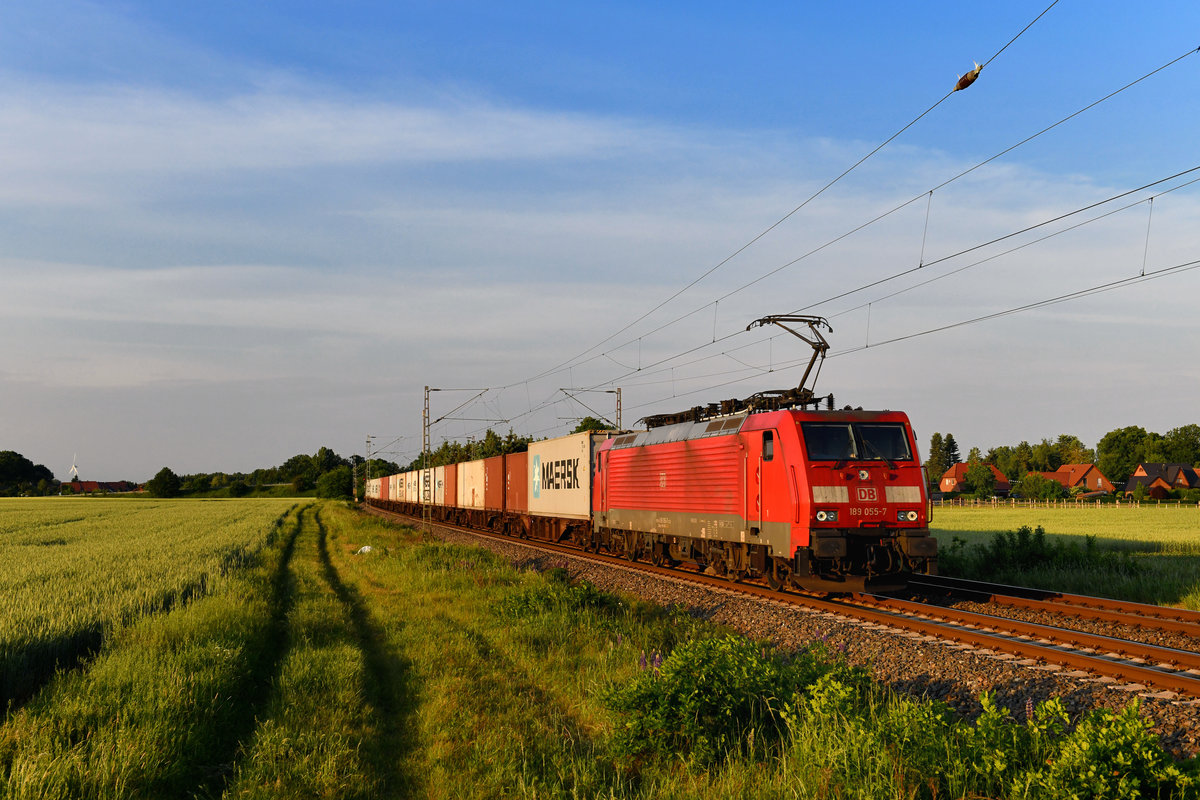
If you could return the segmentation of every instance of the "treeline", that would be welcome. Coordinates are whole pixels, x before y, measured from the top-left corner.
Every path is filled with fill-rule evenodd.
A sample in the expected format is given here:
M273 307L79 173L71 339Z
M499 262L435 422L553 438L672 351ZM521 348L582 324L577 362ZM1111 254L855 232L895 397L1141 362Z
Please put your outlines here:
M315 454L297 454L276 467L261 468L248 473L236 472L230 473L220 472L177 475L168 467L164 467L146 485L147 492L156 497L195 496L212 497L241 497L253 494L298 495L313 493L320 497L349 498L354 492L353 477L357 474L360 490L368 470L373 475L390 474L401 471L395 462L374 458L368 464L359 454L345 458L323 445Z
M23 455L11 450L0 451L0 496L37 496L57 494L61 485L55 478L51 470L40 464L35 464Z
M993 466L1011 483L1013 494L1041 499L1050 499L1068 494L1064 486L1035 473L1052 472L1067 464L1095 464L1102 474L1118 489L1123 488L1140 463L1166 463L1200 467L1200 424L1187 424L1162 434L1150 432L1139 426L1129 426L1111 431L1103 436L1095 449L1088 448L1077 436L1066 434L1034 444L1024 441L1014 446L1004 445L990 448L985 454L978 447L970 449L966 461L969 466L963 484L963 492L988 497L994 491L995 475L987 465ZM933 433L930 442L929 458L925 463L931 487L935 487L943 474L957 463L964 463L952 434Z
M532 437L517 436L511 428L506 437L501 437L494 431L489 428L480 440L461 443L456 441L444 442L435 450L419 455L402 469L397 469L396 472L411 471L431 467L443 466L525 451L534 440Z
M443 443L434 451L416 456L402 471L411 471L431 467L443 466L526 451L531 443L535 441L534 437L516 435L511 428L506 436L502 438L489 427L481 439L461 443L456 441ZM611 430L613 426L606 421L590 416L585 416L570 433Z

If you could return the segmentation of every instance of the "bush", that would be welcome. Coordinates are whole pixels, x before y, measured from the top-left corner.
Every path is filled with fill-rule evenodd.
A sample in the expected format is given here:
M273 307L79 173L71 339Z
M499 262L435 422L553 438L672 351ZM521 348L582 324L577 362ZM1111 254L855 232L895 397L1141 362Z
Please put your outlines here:
M349 467L343 465L321 475L316 482L316 493L318 497L330 499L347 499L351 497L353 488L351 471Z
M968 547L962 538L955 536L950 544L939 554L939 561L945 573L967 578L987 580L1018 579L1021 574L1035 568L1055 568L1067 570L1097 569L1131 575L1144 571L1144 567L1136 562L1128 553L1100 548L1095 536L1086 536L1082 548L1076 541L1048 540L1042 525L1033 530L1028 526L1021 526L1018 530L994 534L988 543Z
M619 757L635 758L647 755L689 755L703 764L722 759L735 750L752 730L758 743L778 740L788 730L784 717L802 694L824 676L837 675L847 687L865 686L865 673L830 661L823 647L788 658L740 636L726 636L684 642L660 662L642 655L643 674L630 684L609 686L602 701L622 718L613 742Z

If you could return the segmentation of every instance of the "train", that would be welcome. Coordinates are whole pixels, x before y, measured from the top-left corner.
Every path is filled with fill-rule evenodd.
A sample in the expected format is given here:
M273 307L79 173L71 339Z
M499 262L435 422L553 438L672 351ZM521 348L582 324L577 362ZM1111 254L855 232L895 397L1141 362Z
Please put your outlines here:
M910 420L904 412L800 407L665 419L643 431L588 431L530 443L528 451L368 479L365 502L386 510L515 537L561 543L663 566L688 565L731 580L762 580L775 589L791 588L824 593L900 590L913 573L937 574L937 542L929 533L930 510L924 474Z

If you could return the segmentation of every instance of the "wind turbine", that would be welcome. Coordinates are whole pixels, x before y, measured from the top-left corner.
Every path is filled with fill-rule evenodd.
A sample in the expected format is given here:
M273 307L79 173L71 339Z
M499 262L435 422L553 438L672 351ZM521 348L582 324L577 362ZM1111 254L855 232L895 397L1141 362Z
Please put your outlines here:
M79 472L77 468L77 452L73 457L73 461L72 466L69 473L71 480L70 482L74 482L79 480Z

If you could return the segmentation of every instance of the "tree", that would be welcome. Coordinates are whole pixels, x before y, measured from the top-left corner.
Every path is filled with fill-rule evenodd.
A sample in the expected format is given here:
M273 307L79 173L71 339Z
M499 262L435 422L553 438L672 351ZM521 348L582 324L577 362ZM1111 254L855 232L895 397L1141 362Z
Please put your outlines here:
M1054 472L1063 464L1058 450L1053 443L1044 438L1039 444L1033 446L1030 466L1034 471L1043 472Z
M305 476L311 481L315 481L317 474L311 455L299 454L288 459L278 469L281 481L291 482L298 477Z
M27 458L13 450L0 451L0 492L13 492L23 485L28 484L30 489L40 481L44 480L52 484L55 480L53 474L49 469L42 465L36 465Z
M1098 461L1097 465L1103 474L1119 487L1125 484L1139 463L1146 461L1146 447L1148 436L1146 430L1138 426L1129 426L1111 431L1101 438L1097 446Z
M1044 477L1036 472L1029 472L1013 485L1012 494L1021 498L1046 500L1063 498L1068 496L1068 490L1058 481Z
M342 465L322 475L316 482L316 493L318 497L333 499L349 499L352 495L352 476L350 467Z
M571 433L580 433L586 431L604 431L613 430L614 426L606 421L590 416L585 416Z
M1080 439L1073 435L1067 434L1061 434L1057 439L1054 446L1058 453L1060 466L1064 464L1090 464L1095 462L1095 451L1086 447Z
M931 487L937 484L949 466L946 462L946 457L943 438L940 432L936 432L931 437L928 458L925 465L927 477Z
M944 450L947 468L962 462L959 448L952 434L946 434L944 441Z
M168 498L175 497L179 494L181 487L180 478L167 467L163 467L146 485L147 490L153 497Z
M329 448L322 446L312 458L312 465L318 475L324 474L344 465L348 466L348 462L339 456Z
M968 467L963 481L965 492L980 498L990 497L994 495L996 479L991 467L981 460L974 460L969 462Z
M1167 463L1184 464L1194 466L1200 466L1200 425L1194 424L1188 424L1168 431L1163 437Z

